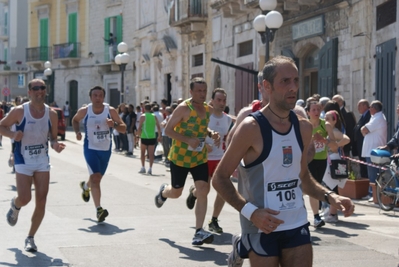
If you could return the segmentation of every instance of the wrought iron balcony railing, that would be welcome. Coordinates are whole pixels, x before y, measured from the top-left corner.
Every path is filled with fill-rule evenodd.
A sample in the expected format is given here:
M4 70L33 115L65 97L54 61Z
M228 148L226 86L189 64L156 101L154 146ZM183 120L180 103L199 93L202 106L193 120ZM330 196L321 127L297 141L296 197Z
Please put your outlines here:
M65 58L68 59L75 58L79 58L81 57L81 53L80 48L81 44L80 43L72 42L68 42L70 43L58 44L54 45L53 48L53 59L61 59Z
M51 60L51 53L52 49L51 47L43 46L41 47L27 48L26 51L26 62L31 62L46 61Z

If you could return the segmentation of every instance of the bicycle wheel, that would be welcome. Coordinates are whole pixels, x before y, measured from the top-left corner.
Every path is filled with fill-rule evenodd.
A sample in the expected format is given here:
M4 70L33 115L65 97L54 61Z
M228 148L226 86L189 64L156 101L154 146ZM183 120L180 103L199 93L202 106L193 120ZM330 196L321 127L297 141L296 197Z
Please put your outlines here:
M383 172L382 172L377 179L376 186L377 199L379 204L380 208L385 211L389 211L393 209L395 205L395 195L396 197L395 189L396 185L395 184L395 179L392 175L390 171L391 170L387 170Z

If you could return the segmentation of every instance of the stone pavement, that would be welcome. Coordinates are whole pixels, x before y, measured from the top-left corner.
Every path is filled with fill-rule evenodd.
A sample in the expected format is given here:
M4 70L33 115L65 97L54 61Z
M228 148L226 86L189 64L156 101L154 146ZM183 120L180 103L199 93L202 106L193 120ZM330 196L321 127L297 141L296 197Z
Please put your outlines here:
M117 153L113 154L106 174L102 183L102 205L111 213L103 224L96 223L94 206L92 202L86 203L82 201L79 182L86 179L88 174L82 153L82 142L74 141L72 132L67 132L66 148L60 155L50 151L52 167L50 188L45 218L35 237L39 251L35 253L28 253L23 250L23 243L29 228L30 218L34 207L33 202L22 208L16 227L10 227L5 220L11 198L15 195L15 178L7 164L10 146L7 140L3 140L3 148L0 148L0 230L0 266L88 266L226 266L226 258L231 249L231 236L239 231L239 222L238 213L228 205L225 206L219 219L225 233L216 236L213 244L196 247L191 245L191 240L194 233L194 212L186 208L185 202L192 179L188 178L182 197L176 200L168 199L162 208L158 209L154 204L154 197L162 183L170 181L170 173L160 162L154 165L152 176L138 174L140 163L136 149L132 158ZM376 206L365 201L356 201L356 212L354 216L342 219L337 224L328 224L319 230L311 229L314 252L314 266L354 267L395 266L399 263L398 248L399 240L398 213L390 212L380 212ZM211 217L215 191L211 190L205 224ZM312 215L308 207L309 219L312 223ZM247 259L243 266L249 266ZM306 206L308 201L305 195Z

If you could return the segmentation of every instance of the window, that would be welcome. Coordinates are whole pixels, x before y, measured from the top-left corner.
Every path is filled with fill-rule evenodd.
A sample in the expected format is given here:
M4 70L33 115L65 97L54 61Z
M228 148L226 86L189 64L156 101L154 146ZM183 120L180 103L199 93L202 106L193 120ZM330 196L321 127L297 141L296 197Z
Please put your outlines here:
M193 67L200 66L204 65L203 64L203 55L202 53L200 54L194 55L193 58Z
M104 21L104 38L108 40L110 37L110 33L112 33L114 38L114 44L112 49L109 48L108 42L104 42L104 60L105 62L109 62L116 56L117 52L117 44L118 44L123 41L122 22L122 16L120 15L118 16L105 18ZM113 54L110 53L112 52Z
M251 55L253 52L253 47L252 40L244 42L238 44L238 57L246 56L247 55Z

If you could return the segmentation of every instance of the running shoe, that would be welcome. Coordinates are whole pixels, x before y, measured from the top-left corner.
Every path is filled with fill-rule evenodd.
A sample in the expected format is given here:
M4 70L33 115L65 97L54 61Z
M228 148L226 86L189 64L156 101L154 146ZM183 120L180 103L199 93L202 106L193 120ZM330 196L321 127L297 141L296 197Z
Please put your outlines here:
M218 225L218 220L210 220L208 226L209 230L213 232L219 233L223 233L223 229Z
M324 221L328 223L334 223L338 222L338 216L337 214L333 215L329 214L325 217Z
M98 222L103 222L105 219L109 214L107 210L102 208L103 207L101 207L97 209L97 216Z
M144 167L141 167L140 171L138 172L141 173L146 173L146 171Z
M243 260L240 256L238 252L238 242L240 241L241 237L241 235L233 235L232 238L232 243L233 249L231 253L229 255L227 260L228 264L228 267L241 267L243 264Z
M34 238L32 237L27 237L25 240L25 251L30 252L37 252L37 246L35 245Z
M314 227L316 228L320 228L325 225L325 224L324 220L315 218L314 221Z
M160 206L161 208L166 200L166 198L163 198L162 195L163 190L169 185L165 183L163 184L162 184L157 195L155 197L155 203L156 207L160 208Z
M189 190L189 193L190 191L188 198L187 196L186 204L188 208L189 210L190 208L190 210L194 208L195 204L196 198L193 194L193 192L195 188L195 187L196 186L192 185Z
M15 199L14 197L11 201L11 207L8 212L6 218L7 216L7 221L10 226L15 226L18 220L19 211L21 210L16 209L15 205L14 203Z
M205 244L203 243L209 244L213 242L214 238L213 234L202 229L201 230L197 232L194 236L192 241L192 245L200 245Z
M80 184L81 189L83 190L82 193L82 198L85 202L89 202L90 198L90 189L84 189L85 181L82 181Z
M149 168L147 172L148 175L152 175L152 168Z

